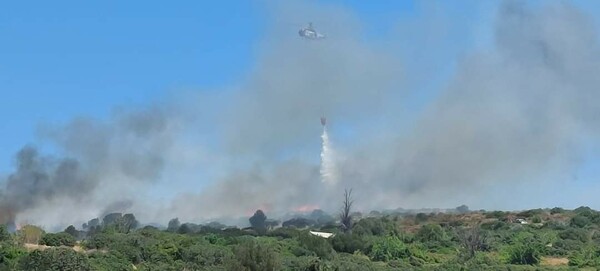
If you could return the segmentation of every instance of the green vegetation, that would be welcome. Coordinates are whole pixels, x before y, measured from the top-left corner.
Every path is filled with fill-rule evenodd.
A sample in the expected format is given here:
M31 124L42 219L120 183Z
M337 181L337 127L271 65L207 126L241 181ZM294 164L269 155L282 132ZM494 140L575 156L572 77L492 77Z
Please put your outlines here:
M41 246L42 245L53 246L70 246L70 247L74 246L76 241L74 237L68 233L66 232L62 232L60 233L47 233L43 235L40 241Z
M46 233L41 228L29 225L21 227L16 233L9 233L5 227L0 227L0 270L257 270L487 270L571 270L600 268L600 213L587 207L581 207L571 211L558 208L530 210L518 213L502 212L469 211L465 206L451 214L438 213L418 214L373 212L361 219L352 218L349 207L344 210L336 222L322 212L314 212L308 224L301 219L292 220L284 226L267 218L263 211L257 211L249 221L253 227L241 229L216 223L201 225L190 223L180 223L178 219L171 220L165 230L149 226L140 228L133 215L109 214L106 218L89 220L80 231L72 226L59 233ZM311 235L310 231L330 231L334 236L327 238Z

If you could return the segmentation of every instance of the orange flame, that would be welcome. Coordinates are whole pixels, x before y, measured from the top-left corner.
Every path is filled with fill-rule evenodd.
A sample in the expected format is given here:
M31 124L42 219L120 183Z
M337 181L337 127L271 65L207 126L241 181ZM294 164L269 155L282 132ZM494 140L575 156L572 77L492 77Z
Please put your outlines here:
M293 211L298 212L308 212L312 211L316 209L319 209L319 206L317 205L305 204L307 205L302 205L297 207L293 209Z

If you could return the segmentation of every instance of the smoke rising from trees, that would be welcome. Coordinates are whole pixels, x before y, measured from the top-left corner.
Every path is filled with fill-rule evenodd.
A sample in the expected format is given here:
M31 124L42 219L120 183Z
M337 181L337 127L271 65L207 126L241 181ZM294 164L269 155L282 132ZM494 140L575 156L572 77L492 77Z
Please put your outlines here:
M132 205L130 194L136 193L131 186L151 184L161 176L164 154L169 148L175 120L167 117L167 113L158 107L150 107L140 111L128 111L116 112L108 122L104 122L87 119L77 119L61 127L41 127L41 135L57 143L65 153L64 157L42 156L34 146L26 146L17 153L15 158L16 170L6 178L4 188L0 197L0 208L3 212L0 223L14 223L15 217L31 211L35 214L28 218L33 220L40 214L34 210L50 208L46 212L51 217L61 212L69 215L71 219L78 215L73 213L79 207L89 207L100 212L89 216L100 216L115 211L123 211ZM66 217L59 217L56 222Z
M67 202L76 202L99 213L116 202L133 202L128 213L146 212L145 218L167 220L175 216L187 221L220 216L250 215L257 209L278 213L309 204L316 205L325 210L338 210L339 192L345 187L354 187L358 208L393 208L403 205L463 204L453 201L492 185L509 186L525 176L534 180L546 171L567 172L577 165L587 144L597 144L598 124L599 77L595 74L600 64L597 31L586 15L568 4L551 4L540 7L528 7L520 3L506 2L500 5L494 24L493 46L487 50L469 52L458 64L452 78L438 89L411 125L401 122L406 116L407 78L430 78L436 71L414 73L397 57L398 37L388 37L381 44L362 39L362 24L351 12L335 6L319 6L287 1L269 4L274 23L258 55L257 64L233 94L228 94L226 104L216 109L210 105L213 99L205 97L184 104L198 117L191 121L178 115L182 103L118 113L107 121L76 119L66 125L43 128L43 137L58 145L63 157L42 157L33 147L25 147L17 156L16 170L4 180L6 185L0 200L3 220L43 208L55 208ZM359 131L356 142L336 145L344 155L336 160L340 177L332 188L322 188L319 171L319 118L323 113L332 121ZM174 174L165 164L204 165L199 171L213 172L210 179L197 187L187 187L164 207L137 205L140 189L168 179ZM327 41L313 43L301 41L280 20L304 21L307 14L328 19L318 25L329 33ZM203 155L173 155L174 150L196 150ZM182 134L196 136L203 140L181 142ZM217 143L204 139L204 134L218 134ZM412 37L403 37L402 42L410 42Z

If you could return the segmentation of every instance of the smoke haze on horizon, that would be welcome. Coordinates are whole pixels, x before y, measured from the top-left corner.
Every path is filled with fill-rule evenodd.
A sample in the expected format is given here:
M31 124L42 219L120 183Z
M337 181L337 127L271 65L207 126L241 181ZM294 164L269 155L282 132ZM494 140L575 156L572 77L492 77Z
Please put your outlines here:
M406 110L419 80L439 78L436 70L413 69L399 51L410 38L397 34L415 22L430 22L414 40L435 40L444 22L435 8L430 7L408 24L398 23L398 30L373 43L363 38L363 23L350 11L340 6L291 1L284 3L267 2L270 18L269 35L261 44L256 63L243 81L218 94L193 94L140 109L117 110L108 120L76 118L65 124L43 125L39 136L60 151L47 157L29 145L16 154L16 169L4 178L5 186L0 197L3 223L11 219L53 225L70 220L67 224L75 224L112 211L132 212L143 222L165 222L176 216L183 222L249 215L260 207L268 214L282 214L303 206L317 206L327 211L338 211L344 188L353 188L358 208L365 210L404 207L451 207L463 204L499 208L513 208L514 203L498 202L493 192L544 185L549 187L522 201L525 205L539 201L542 208L554 191L560 191L570 183L562 181L583 163L589 150L597 147L600 123L597 119L600 79L595 73L600 68L598 32L590 18L575 6L559 2L530 7L510 0L498 5L492 26L492 45L484 50L472 49L459 58L452 76L437 87L421 110ZM321 128L318 121L324 114L333 126L328 131L336 147L337 180L328 186L322 185L320 168ZM316 42L301 40L280 21L303 21L306 15L324 22L318 25L330 34L327 40ZM172 198L155 200L150 196L152 187L173 187ZM355 132L350 142L335 133L345 129ZM198 186L191 186L180 179L198 179ZM579 191L565 188L572 195Z

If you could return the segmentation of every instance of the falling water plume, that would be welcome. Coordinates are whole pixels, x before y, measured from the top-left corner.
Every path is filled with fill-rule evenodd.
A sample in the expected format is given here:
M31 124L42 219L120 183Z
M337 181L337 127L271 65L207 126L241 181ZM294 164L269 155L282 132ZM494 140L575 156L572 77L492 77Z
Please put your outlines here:
M320 171L321 177L321 181L328 184L335 184L337 181L336 165L335 164L334 154L328 135L326 127L324 125L322 136L321 135L322 140L321 163L321 167Z

